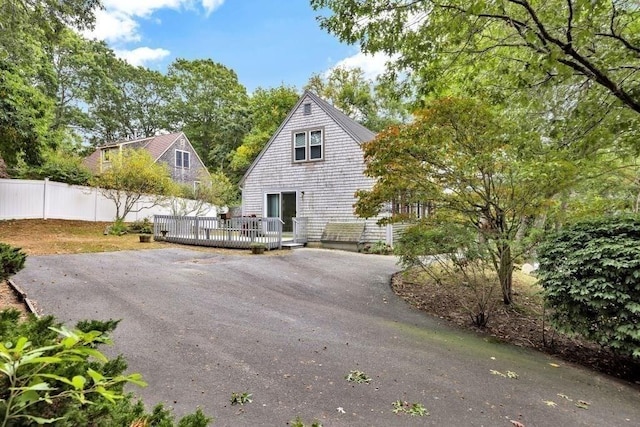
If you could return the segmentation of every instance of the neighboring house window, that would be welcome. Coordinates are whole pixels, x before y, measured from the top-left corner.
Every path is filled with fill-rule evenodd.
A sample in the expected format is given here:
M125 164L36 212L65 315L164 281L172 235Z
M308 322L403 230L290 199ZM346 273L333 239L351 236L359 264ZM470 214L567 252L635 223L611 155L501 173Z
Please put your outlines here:
M303 115L311 115L311 103L306 103L303 105L304 111Z
M188 151L176 150L176 158L175 163L176 167L180 168L189 169L190 167L190 154Z
M319 129L315 130L311 130L302 132L294 132L294 143L293 151L294 149L293 158L294 162L314 161L323 160L323 131Z
M201 184L201 182L199 181L194 181L193 184L194 193L196 196L198 195Z
M111 162L116 154L118 150L116 149L104 149L106 150L102 150L102 161L105 162Z

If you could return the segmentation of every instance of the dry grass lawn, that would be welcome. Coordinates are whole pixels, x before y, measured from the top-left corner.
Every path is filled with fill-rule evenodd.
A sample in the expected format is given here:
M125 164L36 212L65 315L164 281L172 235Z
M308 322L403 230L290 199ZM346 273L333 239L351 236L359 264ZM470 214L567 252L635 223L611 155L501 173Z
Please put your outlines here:
M20 248L29 255L62 254L147 249L166 247L166 244L158 242L140 243L137 234L128 234L121 236L104 235L104 230L111 223L61 220L10 220L0 221L0 242L7 243Z

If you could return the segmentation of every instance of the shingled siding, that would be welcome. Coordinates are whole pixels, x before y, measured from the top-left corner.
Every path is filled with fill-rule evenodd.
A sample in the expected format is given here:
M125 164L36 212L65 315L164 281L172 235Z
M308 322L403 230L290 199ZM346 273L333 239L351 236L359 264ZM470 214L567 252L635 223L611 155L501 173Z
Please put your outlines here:
M326 224L330 222L364 221L354 215L355 192L359 189L370 189L375 181L363 175L364 166L363 155L359 144L308 97L302 101L251 171L245 178L243 189L243 215L264 215L264 206L265 194L275 192L297 192L297 217L308 217L308 238L312 241L320 240ZM292 136L294 131L319 129L324 128L324 160L314 162L292 163ZM366 241L385 240L386 230L376 224L376 219L367 220L365 231ZM304 104L312 102L311 115L304 115Z
M192 185L194 181L198 181L202 178L201 174L204 167L198 159L193 148L189 143L185 143L184 147L180 147L177 142L172 145L166 151L157 161L165 163L170 166L169 167L172 179L177 182L180 182ZM179 168L175 167L175 155L176 150L186 151L190 153L190 168L188 169Z

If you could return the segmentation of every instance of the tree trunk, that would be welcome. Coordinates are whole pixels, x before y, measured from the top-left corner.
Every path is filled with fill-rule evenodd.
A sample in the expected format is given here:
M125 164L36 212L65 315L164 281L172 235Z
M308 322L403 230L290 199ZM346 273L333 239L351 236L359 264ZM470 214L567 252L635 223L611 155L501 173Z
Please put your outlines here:
M499 262L498 275L503 295L503 300L505 305L508 305L512 303L512 284L513 262L510 245L507 243L501 243L498 250Z

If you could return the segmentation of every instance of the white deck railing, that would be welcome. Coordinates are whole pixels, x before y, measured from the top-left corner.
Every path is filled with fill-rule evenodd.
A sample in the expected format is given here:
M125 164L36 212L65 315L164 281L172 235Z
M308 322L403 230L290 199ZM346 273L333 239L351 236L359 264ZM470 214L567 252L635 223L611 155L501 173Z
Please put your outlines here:
M308 218L304 217L296 217L292 218L293 222L293 243L307 243L307 234Z
M154 218L154 239L169 242L202 246L233 248L250 248L253 243L263 243L267 249L280 249L282 245L282 223L279 218L238 217L225 220L217 217L200 217L157 215Z

